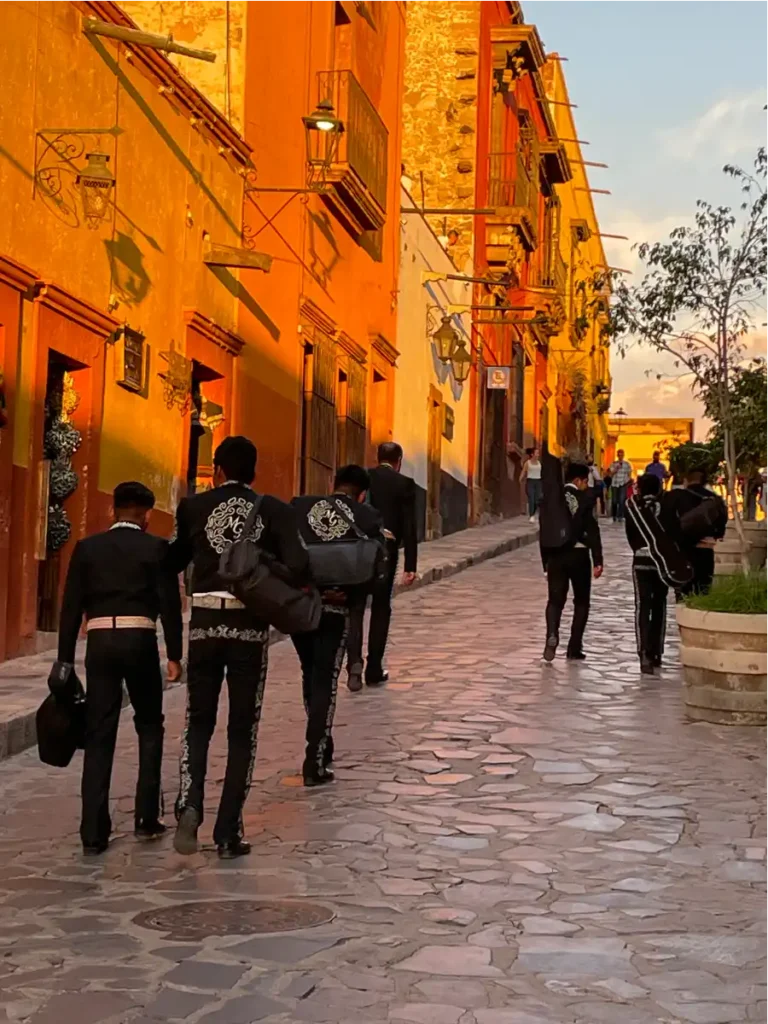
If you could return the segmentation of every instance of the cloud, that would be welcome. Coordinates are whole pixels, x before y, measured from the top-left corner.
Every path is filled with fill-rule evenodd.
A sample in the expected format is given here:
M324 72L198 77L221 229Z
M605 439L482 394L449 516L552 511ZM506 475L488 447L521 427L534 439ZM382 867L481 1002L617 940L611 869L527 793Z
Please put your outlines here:
M611 358L611 372L613 380L611 408L613 412L622 407L630 416L695 417L695 438L704 440L712 423L704 415L703 404L693 395L691 375L679 376L680 369L674 367L674 358L644 346L634 345L623 358L613 351ZM762 328L751 333L745 340L745 360L764 355L766 351L766 331Z
M660 137L666 155L679 161L690 162L699 159L700 151L706 149L708 157L715 156L728 159L753 150L765 140L765 117L763 110L765 103L765 90L760 88L741 95L720 99L699 116L675 128L662 130Z

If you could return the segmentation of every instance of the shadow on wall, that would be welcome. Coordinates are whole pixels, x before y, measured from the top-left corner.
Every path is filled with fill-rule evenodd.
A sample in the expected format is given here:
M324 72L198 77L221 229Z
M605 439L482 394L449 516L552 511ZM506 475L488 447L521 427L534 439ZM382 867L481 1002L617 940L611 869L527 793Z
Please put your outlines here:
M331 281L333 273L337 265L341 260L341 255L334 234L331 220L326 212L318 213L308 211L310 274L320 287L327 293L327 286Z
M270 317L248 290L227 268L210 266L209 270L214 275L233 297L242 302L245 307L265 329L276 343L280 338L280 330L278 326Z
M183 166L195 183L207 197L225 222L240 237L240 225L235 223L217 197L204 180L202 174L194 165L188 156L155 113L142 95L122 70L118 63L106 47L97 37L89 36L88 40L125 91L133 100L168 148ZM181 122L187 131L193 131L187 122ZM168 110L176 111L169 101Z
M139 305L147 296L151 288L151 280L144 265L144 256L134 239L119 230L113 239L104 241L110 268L112 288L122 303L131 306Z

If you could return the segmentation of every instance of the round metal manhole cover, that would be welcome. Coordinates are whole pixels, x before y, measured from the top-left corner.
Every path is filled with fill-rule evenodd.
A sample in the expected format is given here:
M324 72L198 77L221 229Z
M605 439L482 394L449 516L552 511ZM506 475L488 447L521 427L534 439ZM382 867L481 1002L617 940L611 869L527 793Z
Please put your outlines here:
M334 916L333 910L321 904L290 900L260 901L233 900L193 902L141 912L133 918L133 922L141 927L166 933L166 938L178 941L199 941L208 937L220 936L266 934L304 929L328 923Z

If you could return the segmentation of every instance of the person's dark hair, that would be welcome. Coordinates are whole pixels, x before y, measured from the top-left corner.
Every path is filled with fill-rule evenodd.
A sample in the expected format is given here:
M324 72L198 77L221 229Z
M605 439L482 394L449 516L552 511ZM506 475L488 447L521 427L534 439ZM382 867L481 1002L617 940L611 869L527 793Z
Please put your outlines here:
M384 442L378 446L377 456L379 463L384 463L395 464L403 459L403 450L401 446L394 442Z
M118 484L115 488L113 494L113 506L116 512L139 511L143 512L151 510L155 504L155 495L150 489L140 482L131 481Z
M337 490L344 488L348 490L356 497L368 490L370 483L370 478L368 472L361 466L354 464L350 464L339 469L336 474L334 482L334 489Z
M685 479L688 484L706 485L708 481L708 470L704 467L699 467L695 468L691 468L685 472Z
M638 478L638 490L641 496L650 496L659 494L661 491L661 480L653 473L648 472Z
M573 462L569 464L566 470L565 477L565 482L568 483L573 482L578 479L588 479L590 474L589 468L586 464Z
M528 447L525 449L525 453L529 458L532 457L533 453L535 449L534 447Z
M652 458L653 460L660 459L660 454L662 454L658 451L654 451L652 454Z
M214 454L214 466L220 468L227 480L237 481L247 485L254 481L257 458L257 449L251 440L243 436L230 436L220 443Z

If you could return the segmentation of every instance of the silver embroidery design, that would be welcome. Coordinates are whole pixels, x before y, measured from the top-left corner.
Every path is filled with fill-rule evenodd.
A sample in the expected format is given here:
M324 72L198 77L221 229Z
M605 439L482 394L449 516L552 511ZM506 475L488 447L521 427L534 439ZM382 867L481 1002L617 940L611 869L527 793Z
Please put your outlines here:
M190 642L214 639L240 640L247 642L259 642L268 640L268 631L250 628L240 629L223 625L219 625L206 628L195 628L190 630L189 638Z
M343 632L336 654L331 683L331 695L326 718L324 734L318 745L316 763L319 772L323 769L325 764L325 755L332 732L336 709L338 689L338 682L347 647L349 620L347 615Z
M210 514L206 522L205 531L209 544L217 554L221 554L233 543L240 538L246 521L254 503L243 496L238 495L219 503ZM252 529L247 539L255 542L259 540L264 529L264 525L261 515L257 515Z
M569 491L566 491L565 498L568 509L572 517L576 515L579 507L579 503L576 495Z
M324 499L315 503L307 514L307 520L310 527L317 537L326 542L337 540L343 537L351 530L351 526L338 511L334 504ZM343 502L337 502L352 519L353 517L352 510Z

